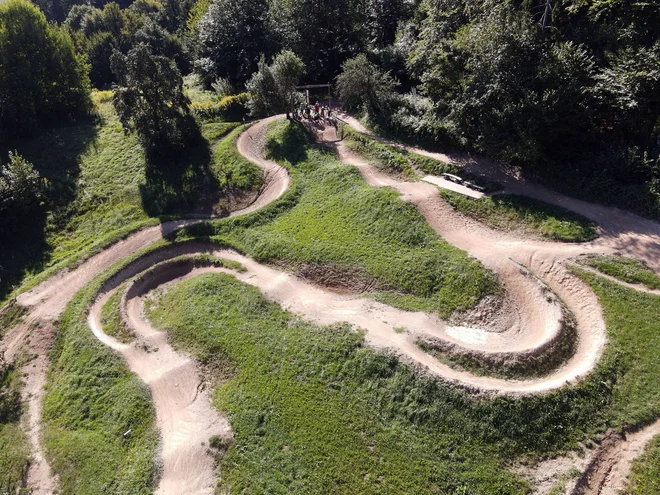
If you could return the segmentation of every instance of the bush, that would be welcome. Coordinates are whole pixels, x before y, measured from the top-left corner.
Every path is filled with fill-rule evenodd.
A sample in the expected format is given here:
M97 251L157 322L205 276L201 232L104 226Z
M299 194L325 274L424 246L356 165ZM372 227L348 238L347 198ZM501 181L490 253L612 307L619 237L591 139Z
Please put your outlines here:
M9 229L23 216L38 205L41 189L41 183L38 172L34 170L33 165L15 152L9 152L9 164L0 168L0 233Z
M209 120L220 119L228 121L238 121L242 120L246 117L248 110L246 105L249 98L249 93L242 93L237 95L223 97L218 100L200 101L193 102L191 105L191 111L194 116L202 120Z

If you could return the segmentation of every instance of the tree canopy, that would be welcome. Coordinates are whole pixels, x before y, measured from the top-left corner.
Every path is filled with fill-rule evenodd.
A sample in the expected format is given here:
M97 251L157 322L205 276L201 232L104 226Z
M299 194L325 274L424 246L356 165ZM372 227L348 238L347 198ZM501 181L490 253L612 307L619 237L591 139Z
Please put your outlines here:
M195 133L195 128L189 109L190 101L184 93L182 76L171 59L160 55L154 55L151 48L145 44L139 44L125 55L115 49L111 59L111 64L121 86L115 90L113 102L121 123L127 131L135 131L148 155L164 155L173 151L180 151L186 147Z
M77 54L71 39L66 31L48 23L38 8L26 0L9 0L0 5L0 132L6 136L27 134L45 123L81 114L90 109L88 68L84 56Z

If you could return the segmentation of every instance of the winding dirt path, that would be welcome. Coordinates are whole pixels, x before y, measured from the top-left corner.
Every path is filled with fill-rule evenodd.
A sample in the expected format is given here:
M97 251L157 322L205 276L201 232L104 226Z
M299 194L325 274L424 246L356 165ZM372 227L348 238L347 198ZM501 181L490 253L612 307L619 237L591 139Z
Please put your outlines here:
M442 200L435 186L422 182L410 183L394 180L352 153L327 129L320 137L335 146L340 160L357 167L370 185L392 187L401 193L403 199L416 205L431 227L450 243L470 253L499 276L506 290L505 306L494 322L482 321L457 327L428 314L404 312L363 298L336 294L228 250L214 251L218 256L240 261L248 272L234 275L240 280L258 287L269 298L319 324L347 321L367 330L366 341L375 347L392 349L407 360L444 378L472 388L499 393L539 393L576 382L591 370L601 354L606 342L605 326L596 296L589 287L565 269L565 262L587 252L611 253L618 252L639 258L655 269L660 269L660 225L621 211L567 198L503 172L486 162L461 161L460 165L504 183L507 189L574 210L600 223L601 237L592 243L571 245L529 241L496 231L460 215ZM191 493L207 493L213 473L206 454L192 444L201 440L193 435L189 443L180 432L194 425L207 440L210 433L228 434L228 426L209 405L193 362L170 349L164 336L143 320L139 296L126 300L126 314L147 349L159 348L158 353L135 350L135 346L125 346L104 335L97 321L101 298L90 311L90 325L97 338L125 355L130 367L151 386L163 440L164 469L160 492L175 493L182 487L196 487ZM32 308L22 324L7 335L0 348L11 361L21 349L35 349L35 345L47 346L40 350L37 366L27 367L26 398L33 397L29 410L30 423L35 419L32 439L35 456L28 480L36 493L52 493L56 485L40 450L37 430L45 372L48 365L46 351L52 336L49 325L61 313L67 302L99 272L177 229L202 220L180 220L141 230L81 264L77 269L57 275L19 298L18 303ZM419 348L416 342L422 336L437 338L459 348L485 355L501 353L521 354L543 350L566 330L562 322L566 307L575 316L578 338L574 355L559 369L542 378L527 380L509 380L480 376L450 368ZM240 152L263 168L267 182L254 204L236 214L244 214L262 207L280 196L288 186L288 176L282 168L262 157L268 119L251 127L236 142ZM33 322L47 322L40 327L48 334L35 343ZM193 397L180 393L179 379L187 390L200 390ZM451 157L414 150L439 159L451 160ZM394 331L398 326L409 330L403 333Z
M23 352L35 356L23 369L25 374L22 398L27 407L28 434L31 444L31 461L26 482L33 495L52 494L57 490L57 480L52 474L40 442L39 428L46 373L49 365L48 354L53 342L53 325L73 296L96 276L116 262L144 248L183 227L204 221L202 219L168 221L158 226L143 229L114 244L83 262L75 269L62 271L28 292L21 294L17 300L18 304L30 308L20 325L8 332L0 343L0 350L11 363ZM237 146L241 154L261 167L265 178L264 184L255 201L243 209L232 212L230 216L244 215L265 206L281 196L288 187L290 179L285 169L274 162L263 158L263 152L268 124L281 117L277 116L256 123L238 137ZM152 388L154 396L158 393Z

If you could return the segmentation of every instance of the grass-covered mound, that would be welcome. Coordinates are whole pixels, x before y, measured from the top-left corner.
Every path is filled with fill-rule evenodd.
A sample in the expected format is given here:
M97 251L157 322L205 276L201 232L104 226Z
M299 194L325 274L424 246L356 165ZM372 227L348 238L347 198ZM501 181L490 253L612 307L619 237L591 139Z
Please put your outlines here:
M660 338L653 323L660 314L660 299L637 293L581 271L580 275L593 286L602 301L610 333L610 344L596 371L580 384L544 395L524 398L472 398L460 390L417 375L393 357L363 347L361 335L345 327L321 328L298 319L265 300L258 290L225 275L205 275L177 284L150 307L149 314L154 324L169 331L174 344L223 369L232 368L231 379L216 386L215 405L228 415L236 435L236 444L220 462L221 484L233 493L446 493L503 494L526 493L526 486L506 468L516 459L541 457L570 446L606 428L649 423L660 413L660 391L654 378L660 370Z
M518 195L503 194L474 199L451 191L441 190L441 196L456 210L495 228L507 230L516 230L538 235L553 240L568 242L586 242L597 237L597 225L583 216L560 207L527 197Z
M363 348L361 336L345 327L321 328L300 321L265 300L258 290L239 282L229 275L205 275L179 284L169 291L150 312L155 325L169 329L174 345L184 348L222 368L234 369L233 377L215 391L214 404L228 414L235 433L235 444L220 462L222 487L233 493L341 494L396 493L469 493L524 493L524 485L504 469L490 446L485 445L475 436L470 443L461 437L462 427L452 431L451 422L460 422L460 411L452 406L447 407L446 426L436 429L411 418L427 416L428 411L414 408L427 383L417 381L393 359Z
M586 265L596 269L606 274L632 284L641 284L650 289L660 290L660 276L658 275L641 262L633 259L621 256L597 255L592 255L581 256L580 261Z
M469 309L482 297L500 290L495 278L476 260L442 240L428 225L415 206L401 200L397 192L384 188L374 188L366 184L355 168L341 164L330 150L312 145L302 127L294 123L283 122L274 125L270 132L268 146L270 155L285 165L294 176L292 190L277 204L253 216L192 228L188 232L210 235L217 241L234 246L258 260L283 264L302 273L321 273L332 270L342 282L359 279L361 287L370 287L381 293L380 299L408 309L425 309L446 316L455 310Z

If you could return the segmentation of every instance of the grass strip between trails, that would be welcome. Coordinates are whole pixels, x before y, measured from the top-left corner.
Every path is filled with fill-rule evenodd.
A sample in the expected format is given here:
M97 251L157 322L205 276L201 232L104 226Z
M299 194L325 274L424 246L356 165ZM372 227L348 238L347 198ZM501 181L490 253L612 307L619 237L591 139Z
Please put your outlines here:
M43 439L51 467L59 477L59 487L62 494L90 494L107 493L120 495L150 493L154 488L159 470L158 453L159 436L155 426L155 415L148 387L129 371L123 359L96 339L87 325L87 308L98 291L113 275L141 256L168 244L162 241L133 256L119 262L97 277L73 298L60 318L47 381L47 389L43 404ZM130 434L125 439L123 434L129 430Z
M585 242L597 238L597 225L581 215L557 206L523 196L516 195L502 194L475 199L454 192L440 189L441 195L455 210L483 222L492 227L507 230L516 230L539 235L548 239L567 242Z
M643 455L634 461L629 478L629 485L625 493L631 495L655 495L660 494L660 436L656 436L647 446Z
M580 258L579 261L584 264L625 282L633 284L641 284L652 290L660 290L660 277L643 263L633 259L621 256L597 255L590 254Z

